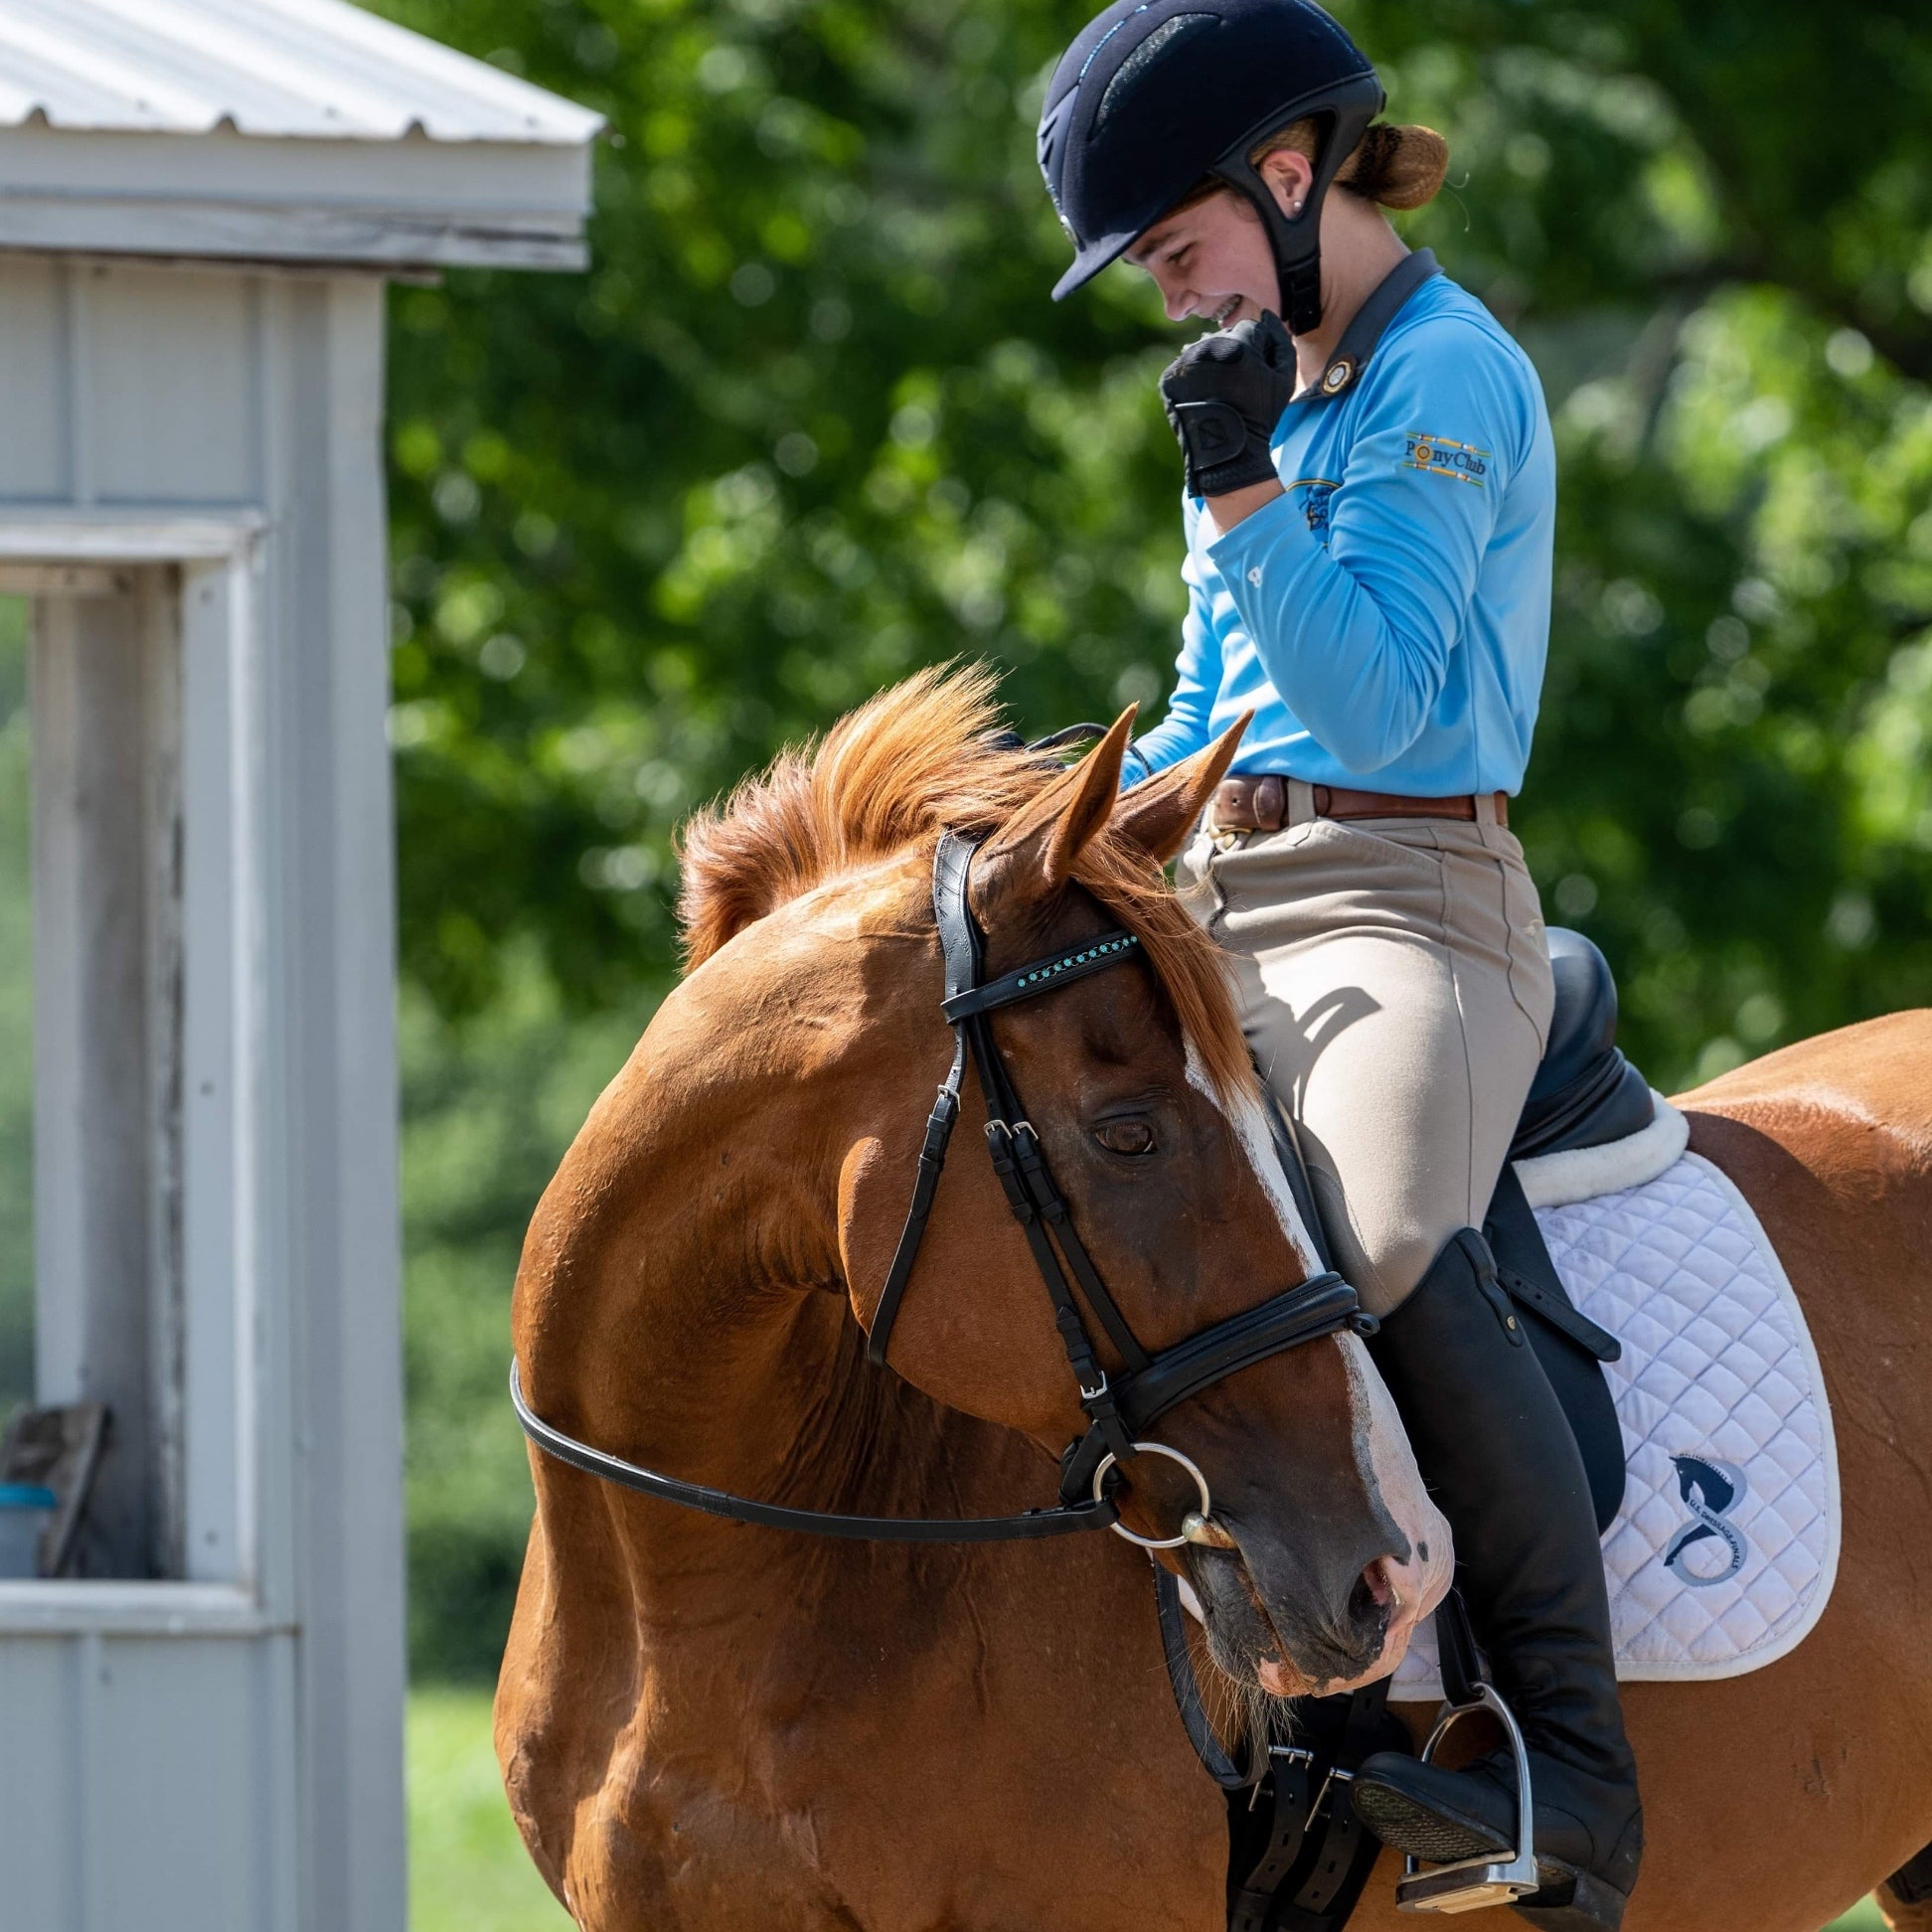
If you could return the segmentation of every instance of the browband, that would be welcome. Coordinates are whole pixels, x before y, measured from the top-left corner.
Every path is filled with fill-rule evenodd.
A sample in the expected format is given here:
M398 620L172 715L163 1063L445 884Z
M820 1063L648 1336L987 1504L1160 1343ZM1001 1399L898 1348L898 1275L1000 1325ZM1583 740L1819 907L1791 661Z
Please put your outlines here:
M970 988L943 999L940 1012L950 1024L1030 999L1117 964L1141 943L1136 935L1117 929L1047 959L1035 961L982 986Z

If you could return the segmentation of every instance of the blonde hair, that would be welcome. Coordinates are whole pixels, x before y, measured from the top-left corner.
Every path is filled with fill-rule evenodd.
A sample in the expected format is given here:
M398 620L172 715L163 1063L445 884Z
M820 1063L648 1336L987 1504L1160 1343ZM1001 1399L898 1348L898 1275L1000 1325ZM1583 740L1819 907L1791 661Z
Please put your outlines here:
M1403 211L1419 208L1434 198L1446 178L1450 152L1445 137L1429 127L1378 122L1368 127L1335 176L1335 185L1387 209ZM1314 117L1301 118L1267 136L1249 151L1248 162L1257 168L1273 153L1292 149L1313 163L1319 150L1321 123ZM1229 185L1216 177L1208 177L1177 204L1174 213L1205 200Z

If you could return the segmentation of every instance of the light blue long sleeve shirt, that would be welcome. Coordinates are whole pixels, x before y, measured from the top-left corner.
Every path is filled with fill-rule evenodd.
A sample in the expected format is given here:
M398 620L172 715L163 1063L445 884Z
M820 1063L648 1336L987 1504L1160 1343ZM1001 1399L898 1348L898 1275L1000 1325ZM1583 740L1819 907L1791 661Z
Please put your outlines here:
M1199 498L1185 501L1189 606L1168 714L1135 747L1151 771L1203 747L1250 708L1255 712L1233 769L1428 797L1522 788L1546 662L1556 478L1552 439L1539 380L1524 352L1475 298L1439 273L1426 250L1399 263L1343 335L1323 382L1288 404L1270 447L1286 493L1221 535Z

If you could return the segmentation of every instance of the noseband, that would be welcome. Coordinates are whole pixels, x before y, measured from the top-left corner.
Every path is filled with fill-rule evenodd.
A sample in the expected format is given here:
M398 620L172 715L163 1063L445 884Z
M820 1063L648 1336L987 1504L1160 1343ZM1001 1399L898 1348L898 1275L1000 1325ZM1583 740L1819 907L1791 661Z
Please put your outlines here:
M547 1423L528 1406L514 1360L509 1384L518 1419L533 1442L562 1462L626 1488L714 1516L833 1536L874 1540L956 1542L1035 1538L1105 1528L1149 1548L1178 1546L1211 1518L1211 1499L1201 1471L1177 1450L1143 1438L1152 1423L1195 1393L1289 1348L1348 1329L1370 1334L1375 1325L1342 1277L1325 1272L1152 1356L1143 1349L1087 1254L991 1031L990 1015L1135 958L1137 936L1117 929L982 983L984 938L967 902L975 842L948 830L939 839L934 865L933 901L944 961L943 1016L955 1031L955 1056L926 1126L913 1197L871 1328L867 1357L882 1367L920 1246L956 1120L966 1065L971 1058L986 1102L988 1153L1046 1289L1089 1427L1062 1454L1058 1506L1003 1518L869 1518L798 1509L745 1499L661 1474L595 1449ZM1180 1537L1142 1538L1122 1525L1106 1480L1114 1468L1147 1453L1180 1463L1197 1485L1200 1503ZM1083 1300L1124 1367L1109 1378L1082 1314Z

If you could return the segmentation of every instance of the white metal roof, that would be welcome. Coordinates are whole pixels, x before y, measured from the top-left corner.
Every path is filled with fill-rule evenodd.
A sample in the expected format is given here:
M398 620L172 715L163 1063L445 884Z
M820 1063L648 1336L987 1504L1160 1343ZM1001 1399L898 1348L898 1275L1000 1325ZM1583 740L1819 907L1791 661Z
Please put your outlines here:
M256 136L396 139L417 130L435 139L579 143L594 135L602 119L588 110L339 0L0 0L0 126L42 117L54 128L206 134L224 126Z
M535 266L576 266L588 200L588 146L603 122L598 114L338 0L0 0L0 246L420 264L471 260Z

